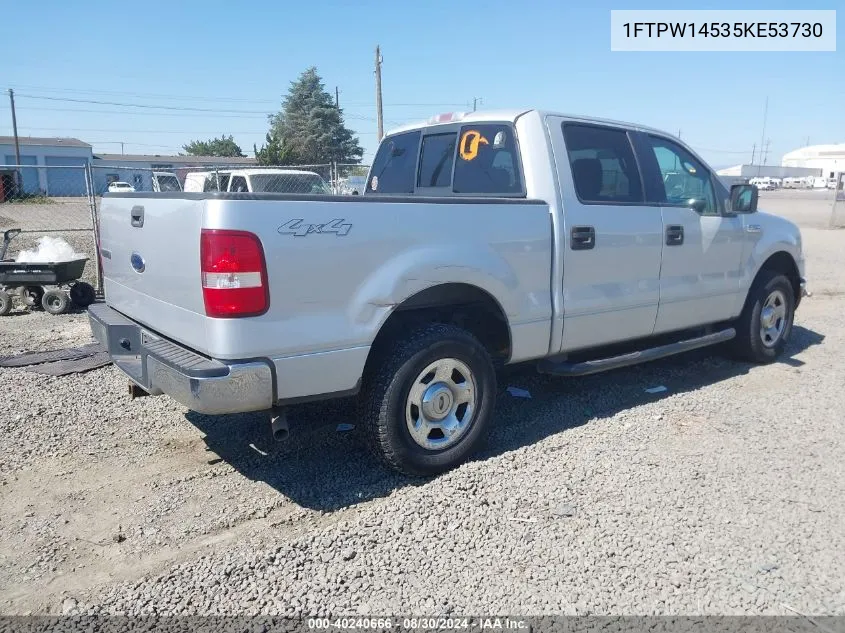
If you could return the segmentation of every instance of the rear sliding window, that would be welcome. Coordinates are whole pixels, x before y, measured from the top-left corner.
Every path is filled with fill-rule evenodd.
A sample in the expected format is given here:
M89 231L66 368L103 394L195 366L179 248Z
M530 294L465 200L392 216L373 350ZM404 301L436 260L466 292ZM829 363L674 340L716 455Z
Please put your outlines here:
M523 193L523 187L517 146L512 127L502 124L476 124L461 127L458 139L457 156L455 160L453 192L463 194L511 195Z
M366 189L366 193L405 194L412 194L414 190L415 176L420 139L420 130L389 137L382 142L375 157Z
M451 183L456 141L457 135L453 133L427 135L423 139L419 164L418 187L449 187Z

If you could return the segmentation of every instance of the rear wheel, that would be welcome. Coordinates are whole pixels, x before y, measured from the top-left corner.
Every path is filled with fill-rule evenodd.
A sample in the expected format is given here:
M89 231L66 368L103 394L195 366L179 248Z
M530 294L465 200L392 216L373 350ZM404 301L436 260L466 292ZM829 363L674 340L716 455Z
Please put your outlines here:
M474 452L484 437L493 414L496 394L496 378L492 362L486 350L476 338L466 331L451 325L432 324L386 346L377 360L380 364L366 380L362 394L362 403L365 432L371 448L386 465L408 475L431 475L451 469L463 462Z
M20 295L25 305L31 308L35 307L37 308L41 307L41 303L45 290L40 286L25 286L20 289Z
M4 290L0 290L0 316L7 315L11 310L13 306L12 298L9 293Z
M49 313L53 315L58 315L64 313L67 309L69 305L69 297L64 291L57 289L52 289L45 292L42 298L42 307Z
M792 284L785 275L771 271L763 271L754 283L751 289L743 311L736 323L737 336L733 342L733 351L739 358L758 363L769 363L774 361L783 351L791 333L793 323L795 302Z
M96 293L93 286L85 282L77 282L71 287L69 292L71 301L76 305L82 308L86 308L94 302L96 298Z

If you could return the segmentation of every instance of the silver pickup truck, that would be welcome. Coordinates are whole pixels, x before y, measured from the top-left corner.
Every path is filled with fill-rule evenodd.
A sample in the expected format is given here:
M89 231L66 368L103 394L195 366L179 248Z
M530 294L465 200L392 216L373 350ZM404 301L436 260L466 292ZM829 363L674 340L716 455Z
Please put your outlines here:
M790 335L795 310L804 293L804 262L799 229L784 219L757 211L757 188L739 184L728 190L694 151L669 134L637 125L531 110L443 116L391 132L380 144L362 196L209 193L125 193L104 195L98 229L107 303L90 306L91 329L129 378L132 395L166 394L193 410L213 414L266 410L276 437L287 435L286 405L357 394L365 437L387 465L411 475L436 473L462 463L487 433L494 412L497 365L532 361L542 373L579 377L717 343L750 362L767 363L778 357Z

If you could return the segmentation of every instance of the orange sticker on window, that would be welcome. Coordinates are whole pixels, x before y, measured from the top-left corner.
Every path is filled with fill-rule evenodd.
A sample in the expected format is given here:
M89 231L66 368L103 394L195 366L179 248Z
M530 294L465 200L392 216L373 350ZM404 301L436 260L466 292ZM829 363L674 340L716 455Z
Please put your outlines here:
M466 161L471 161L477 157L480 144L489 145L489 141L476 130L468 130L461 136L459 156Z

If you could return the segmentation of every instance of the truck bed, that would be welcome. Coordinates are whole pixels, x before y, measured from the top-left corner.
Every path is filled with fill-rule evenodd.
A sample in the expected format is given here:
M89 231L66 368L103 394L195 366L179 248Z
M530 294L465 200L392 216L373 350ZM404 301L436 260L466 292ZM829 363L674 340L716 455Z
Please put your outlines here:
M552 235L549 208L543 201L502 199L194 193L114 194L104 195L100 220L106 303L152 331L208 357L223 360L270 358L282 372L287 358L309 355L315 372L333 360L347 359L353 365L347 374L358 379L369 348L381 324L396 306L424 289L441 284L465 283L486 291L499 302L511 325L515 361L548 353L551 318ZM202 229L230 229L257 234L264 250L269 288L269 309L264 315L245 318L209 318L205 313L201 286L200 237ZM291 376L291 393L305 388L304 377Z

